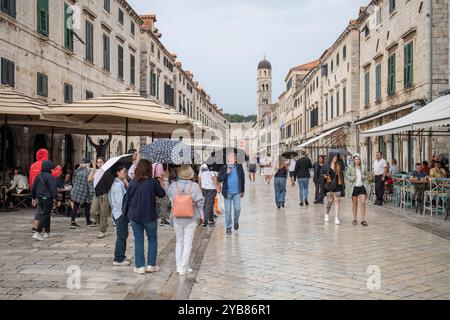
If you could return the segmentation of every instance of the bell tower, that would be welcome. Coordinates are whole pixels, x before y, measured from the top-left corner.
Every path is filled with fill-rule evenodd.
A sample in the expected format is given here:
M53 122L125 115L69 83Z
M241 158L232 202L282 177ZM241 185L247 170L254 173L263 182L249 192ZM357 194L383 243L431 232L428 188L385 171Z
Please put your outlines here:
M258 63L257 78L257 121L260 121L263 115L266 111L269 106L272 102L272 71L271 64L264 56L264 59Z

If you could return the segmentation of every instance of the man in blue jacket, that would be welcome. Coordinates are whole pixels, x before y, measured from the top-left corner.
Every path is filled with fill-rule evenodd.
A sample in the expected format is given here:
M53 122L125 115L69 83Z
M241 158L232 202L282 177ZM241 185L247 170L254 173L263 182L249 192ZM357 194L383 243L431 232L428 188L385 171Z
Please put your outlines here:
M233 149L233 151L227 153L227 164L222 167L219 173L219 177L218 178L219 182L223 183L222 193L225 200L226 224L226 231L227 235L231 235L233 222L231 216L231 208L233 205L234 211L234 229L239 230L239 221L241 206L241 199L244 195L245 191L245 174L242 165L237 164L237 156Z

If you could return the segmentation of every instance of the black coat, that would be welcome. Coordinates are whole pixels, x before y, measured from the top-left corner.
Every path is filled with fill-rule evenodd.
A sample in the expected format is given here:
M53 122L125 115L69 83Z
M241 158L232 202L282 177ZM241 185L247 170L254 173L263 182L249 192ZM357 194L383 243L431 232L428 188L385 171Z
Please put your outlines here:
M52 172L53 165L51 161L46 160L42 164L42 168L41 172L36 178L33 184L32 191L32 199L42 199L44 198L49 199L56 199L57 193L57 188L56 179L52 175L51 170Z
M327 192L332 191L337 189L338 183L338 177L336 174L332 180L330 185L329 186L324 178L323 180L324 186L324 190ZM345 166L341 159L339 163L341 167L341 171L340 173L342 184L342 186L341 197L345 197L345 183L344 174ZM322 171L322 176L331 174L330 173L330 164L328 163L323 166Z
M222 192L223 196L226 197L227 193L228 174L227 173L227 165L225 165L220 169L218 177L219 182L223 183ZM240 193L245 193L245 174L242 165L238 164L235 166L237 167L238 179L239 189Z
M313 166L314 175L313 178L313 182L316 183L323 183L323 175L322 170L325 164L324 163L321 167L318 162L315 162Z

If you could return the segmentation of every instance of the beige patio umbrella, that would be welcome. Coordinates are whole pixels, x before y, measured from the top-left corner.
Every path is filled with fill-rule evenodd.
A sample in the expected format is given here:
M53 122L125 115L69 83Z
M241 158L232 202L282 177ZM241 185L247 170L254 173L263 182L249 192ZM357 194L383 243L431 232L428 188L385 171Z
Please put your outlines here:
M135 92L129 91L125 92L113 93L100 97L70 104L58 105L51 106L41 113L41 120L65 122L85 128L89 127L107 131L112 134L120 134L125 135L127 140L128 135L143 136L155 135L169 137L172 132L177 129L184 129L190 132L194 131L194 121L173 109L163 106L152 100L144 97Z

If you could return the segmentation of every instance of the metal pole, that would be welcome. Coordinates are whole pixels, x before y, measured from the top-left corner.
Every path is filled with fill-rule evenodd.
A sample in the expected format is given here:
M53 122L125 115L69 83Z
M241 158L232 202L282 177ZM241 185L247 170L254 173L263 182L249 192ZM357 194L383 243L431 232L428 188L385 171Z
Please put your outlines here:
M130 119L126 118L125 133L125 151L126 149L125 153L128 149L128 130L129 120Z
M53 161L53 157L54 143L54 127L51 127L51 147L50 156L50 160ZM67 141L64 142L67 143Z
M429 56L428 77L429 82L428 95L428 103L430 103L433 99L433 91L432 93L433 87L433 0L429 0L429 53L428 51Z
M86 133L85 138L85 157L87 160L88 156L88 136Z

